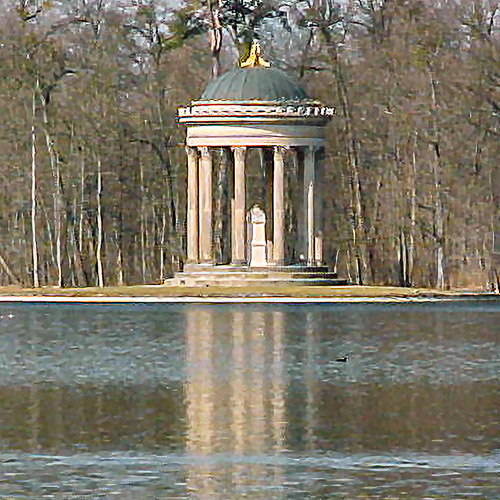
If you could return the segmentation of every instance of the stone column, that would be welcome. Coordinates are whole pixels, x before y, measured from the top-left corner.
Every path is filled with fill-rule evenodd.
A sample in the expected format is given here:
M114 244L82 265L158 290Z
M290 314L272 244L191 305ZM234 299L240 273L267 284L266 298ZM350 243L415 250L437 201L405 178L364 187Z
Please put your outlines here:
M266 245L266 254L268 263L273 263L274 259L273 244L273 199L274 195L273 190L274 151L274 148L264 148L260 148L261 158L261 164L263 177L262 190L263 188L264 211L266 214L266 225L265 229Z
M296 250L297 262L303 264L307 257L306 244L306 235L305 237L306 229L305 225L306 223L304 213L304 194L303 190L304 182L304 164L305 152L303 148L295 148L295 153L297 165L297 191L295 207L297 215L297 235Z
M198 152L196 148L190 147L186 147L186 151L188 159L187 184L188 184L187 201L187 257L188 263L199 263L199 249L198 204Z
M308 147L305 154L304 177L304 193L303 197L305 237L305 246L307 265L314 265L315 258L314 241L315 236L314 225L315 220L314 215L314 195L315 173L315 159L316 147Z
M246 210L245 167L246 147L233 147L234 157L234 198L232 224L232 264L237 265L241 265L245 263L245 226Z
M273 261L275 265L283 265L284 261L284 226L285 221L284 198L284 147L274 147L274 162L273 185Z
M323 147L320 147L317 152L315 160L314 198L314 224L315 228L314 247L314 259L316 265L323 265L323 233L324 229L323 208L323 191L324 171L325 151Z
M213 263L212 248L212 156L209 147L200 147L201 157L199 167L199 257L201 263Z

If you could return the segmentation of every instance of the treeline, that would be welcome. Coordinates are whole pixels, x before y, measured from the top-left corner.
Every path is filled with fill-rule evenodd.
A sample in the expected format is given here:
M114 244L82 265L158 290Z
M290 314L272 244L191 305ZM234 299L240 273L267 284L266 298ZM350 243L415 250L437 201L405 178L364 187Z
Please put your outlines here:
M337 108L337 115L329 127L327 148L325 256L340 274L360 283L436 286L494 287L490 253L499 223L499 118L500 108L499 13L495 2L479 1L357 0L340 4L331 0L286 1L171 1L113 2L82 0L73 2L22 1L3 5L0 27L0 284L83 286L160 282L181 266L185 258L185 209L186 175L183 130L175 124L176 107L200 96L211 77L231 67L253 38L260 39L267 59L299 79L311 95Z

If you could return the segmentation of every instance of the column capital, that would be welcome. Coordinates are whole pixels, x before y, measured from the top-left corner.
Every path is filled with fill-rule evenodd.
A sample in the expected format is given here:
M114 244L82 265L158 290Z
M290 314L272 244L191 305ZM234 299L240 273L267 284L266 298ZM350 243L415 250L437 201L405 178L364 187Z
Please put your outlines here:
M189 146L185 146L185 150L187 155L192 158L193 157L197 155L197 148L195 147Z
M323 149L324 151L324 146L313 145L309 145L304 148L305 155L312 155L313 157L314 158L318 152Z
M211 150L209 147L205 146L200 146L202 147L198 147L198 149L203 159L204 158L210 158L211 156Z
M247 146L233 146L232 145L231 150L234 155L235 159L238 161L244 161L247 150Z

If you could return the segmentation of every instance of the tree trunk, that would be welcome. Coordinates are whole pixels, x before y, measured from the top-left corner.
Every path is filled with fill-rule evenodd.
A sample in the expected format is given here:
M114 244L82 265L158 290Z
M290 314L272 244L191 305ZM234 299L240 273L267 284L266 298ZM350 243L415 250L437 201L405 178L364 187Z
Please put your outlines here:
M355 137L350 104L346 85L340 61L335 47L332 51L334 59L334 70L337 83L337 89L340 102L344 117L346 140L346 148L348 159L349 173L351 192L350 209L351 207L352 225L353 257L355 262L356 280L359 285L364 285L364 272L365 266L364 261L362 239L365 231L364 226L362 200L362 194L359 170L359 163L357 147L357 141Z
M412 286L413 282L413 273L415 254L415 240L416 218L417 199L416 188L417 171L416 158L416 135L415 138L415 145L412 154L412 165L410 179L410 228L409 233L408 256L408 268L409 286Z
M83 208L85 200L85 164L84 157L82 152L81 162L80 177L80 210L79 214L78 237L78 247L80 254L82 254L83 248L83 223L84 217L83 212Z
M222 46L223 34L222 26L221 26L219 18L219 10L222 6L222 0L208 0L208 7L210 11L211 23L211 29L209 33L210 39L210 45L212 56L212 76L214 79L218 77L220 73L220 54Z
M141 196L140 209L140 233L141 255L141 269L142 283L146 282L146 240L145 205L145 200L144 177L143 166L141 161L139 160L140 187Z
M38 261L38 254L36 234L36 214L37 210L36 201L36 137L35 126L36 104L36 98L35 91L33 91L32 100L32 126L31 130L32 150L31 188L31 215L32 237L32 247L33 269L33 284L35 288L39 288Z
M62 255L61 242L62 228L61 219L62 201L61 176L58 156L55 150L53 141L48 130L47 102L41 90L39 96L42 104L43 128L48 152L50 160L54 183L54 229L56 241L56 249L57 281L57 286L62 287L63 283L62 270Z
M0 267L2 268L9 278L12 284L19 285L20 281L14 274L1 254L0 257Z
M117 230L115 234L115 238L117 249L117 285L119 286L123 286L124 282L123 265L123 258L122 254L120 238L119 239L118 231Z
M56 260L54 246L54 240L52 232L52 228L49 220L48 215L43 202L43 197L38 198L38 204L40 207L44 220L44 224L46 228L47 236L46 240L47 240L49 245L50 251L50 260L52 268L56 268ZM46 262L44 266L43 266L46 270L44 277L46 284L51 281L51 276L50 271L49 264Z
M166 218L167 220L165 207L166 201L164 195L162 198L162 222L160 240L160 282L163 283L165 278L165 269L164 265L165 253L165 247L166 225Z
M431 163L434 185L434 234L437 247L436 252L436 264L437 278L436 283L438 288L445 289L445 267L444 244L444 212L442 200L441 183L441 166L440 143L439 135L434 116L437 109L436 84L430 68L428 68L429 79L430 83L432 104L433 108L431 112L432 118L432 141L431 148L434 159Z
M99 155L97 161L97 220L98 232L97 239L96 260L97 268L98 286L102 288L104 285L103 273L102 256L103 231L102 212L102 206L101 202L102 194L102 183L101 160Z

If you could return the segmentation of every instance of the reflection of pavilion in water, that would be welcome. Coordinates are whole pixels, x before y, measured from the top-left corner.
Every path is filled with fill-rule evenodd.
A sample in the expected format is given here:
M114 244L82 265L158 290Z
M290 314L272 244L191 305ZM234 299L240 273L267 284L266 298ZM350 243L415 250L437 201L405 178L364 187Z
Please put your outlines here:
M215 473L214 454L222 454L230 457L275 455L286 448L285 437L287 422L285 403L287 386L285 376L283 343L285 317L282 311L263 312L241 309L237 309L229 315L218 315L215 310L196 307L187 312L187 365L189 370L185 393L187 408L187 434L186 451L195 456L210 457L189 471L188 487L204 498L216 493L211 488L212 479ZM257 460L238 464L236 459L228 481L234 486L247 487L263 474L269 479L265 466ZM280 478L276 477L276 485L280 483Z

